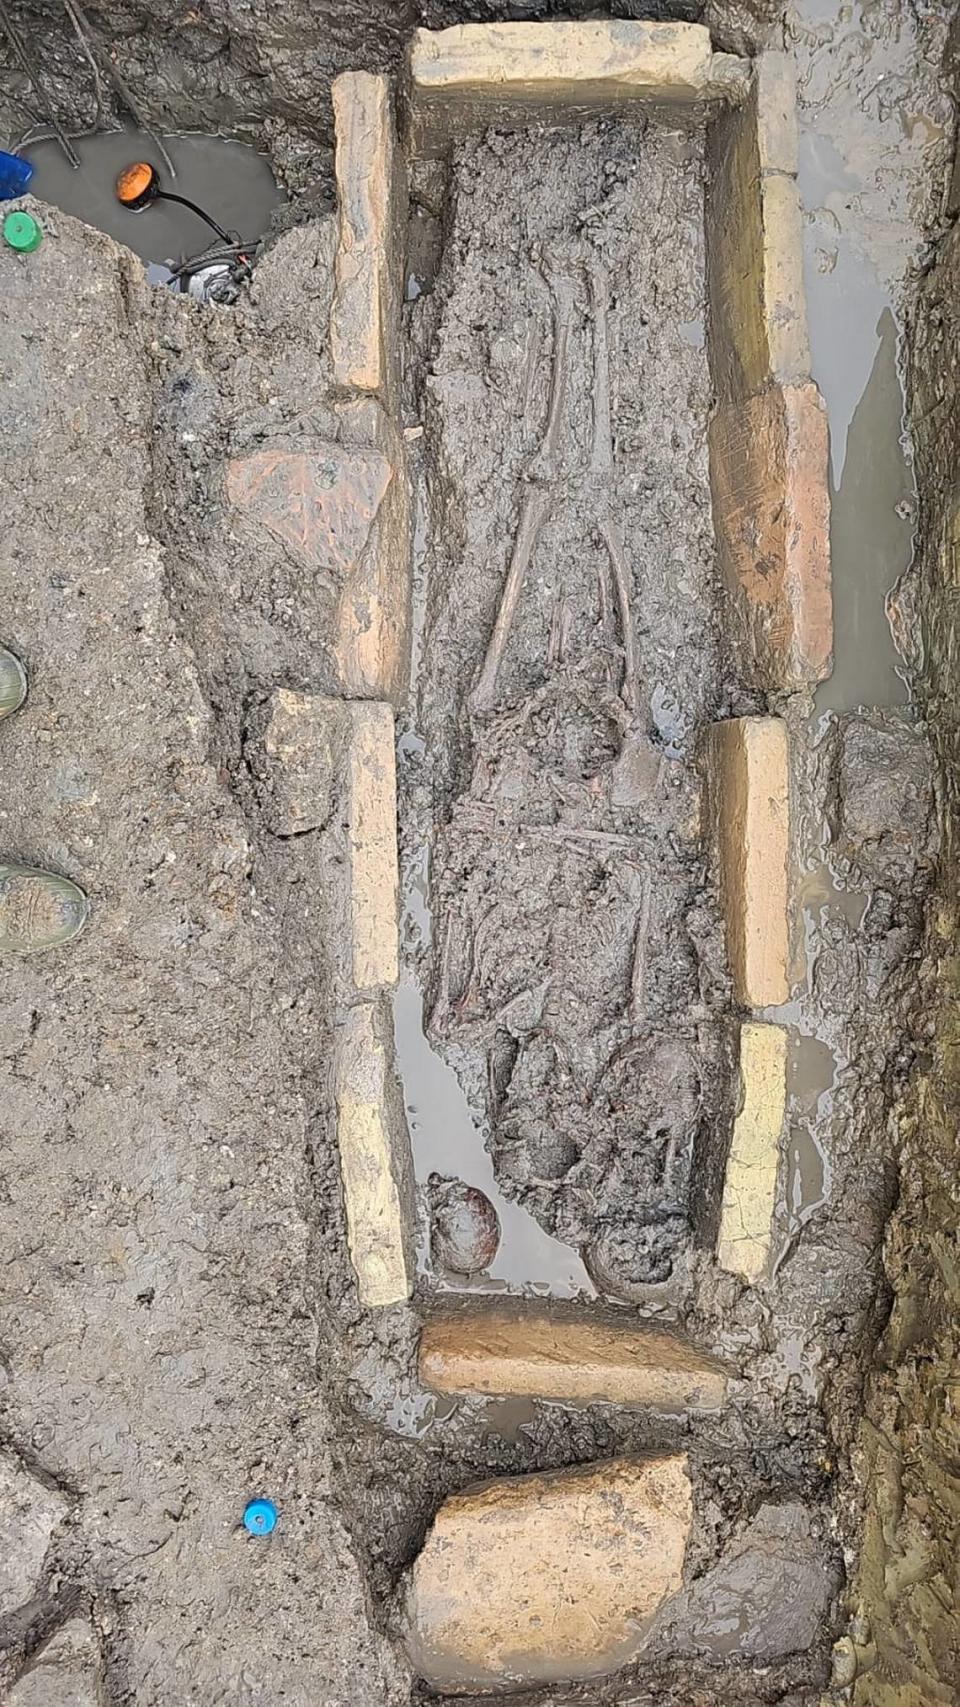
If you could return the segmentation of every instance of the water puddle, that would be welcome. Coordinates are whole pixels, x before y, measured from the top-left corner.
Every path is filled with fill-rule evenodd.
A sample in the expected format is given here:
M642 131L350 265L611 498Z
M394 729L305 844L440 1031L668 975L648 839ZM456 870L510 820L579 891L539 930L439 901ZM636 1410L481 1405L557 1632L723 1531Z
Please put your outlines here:
M500 1192L481 1127L475 1118L456 1072L429 1043L424 1030L422 989L416 971L417 960L431 945L433 928L429 897L429 848L423 840L406 849L403 856L401 934L403 969L394 1001L396 1060L403 1090L416 1179L423 1195L431 1172L459 1180L484 1192L496 1211L502 1236L496 1257L482 1276L451 1279L433 1273L425 1211L418 1232L418 1267L443 1290L523 1293L564 1298L596 1293L578 1253L545 1233L533 1216ZM415 479L411 645L411 683L417 683L423 646L427 536L427 514L422 477ZM426 752L424 739L415 729L406 729L398 740L400 797L413 797Z
M430 1273L439 1290L523 1293L564 1298L595 1293L578 1253L545 1233L533 1216L500 1192L481 1128L474 1117L455 1070L431 1047L424 1032L422 991L410 963L412 955L429 944L431 931L427 849L419 847L406 862L403 898L402 939L408 962L394 999L396 1058L402 1083L417 1184L424 1188L431 1173L460 1180L483 1191L495 1208L502 1233L496 1257L481 1276L451 1278L432 1271L427 1227L421 1228L418 1255L421 1272ZM410 750L409 740L400 742L401 766Z
M123 208L115 196L115 182L120 170L139 159L157 167L163 188L195 202L240 243L252 247L267 228L272 211L287 199L275 181L268 158L248 145L215 136L181 135L163 138L177 174L172 179L154 140L133 128L115 132L104 132L74 142L82 164L72 168L54 139L30 144L22 151L35 167L30 193L123 243L149 264L162 266L217 246L217 235L197 214L175 203L155 201L139 214ZM153 282L163 282L163 274L156 274Z
M833 499L831 532L835 641L835 672L816 694L818 713L904 704L909 696L887 613L887 599L912 558L915 486L904 435L904 393L899 367L894 281L902 278L911 239L911 219L896 220L892 199L909 195L910 168L916 171L929 135L903 112L903 51L872 28L867 5L825 9L817 0L799 0L791 26L801 48L799 185L805 214L805 278L813 373L826 403L830 422ZM852 102L849 75L858 81Z

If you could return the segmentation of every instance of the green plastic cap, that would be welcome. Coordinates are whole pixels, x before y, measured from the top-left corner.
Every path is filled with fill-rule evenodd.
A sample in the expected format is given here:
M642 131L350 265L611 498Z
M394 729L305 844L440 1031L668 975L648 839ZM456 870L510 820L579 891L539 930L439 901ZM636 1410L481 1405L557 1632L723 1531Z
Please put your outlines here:
M31 253L38 248L42 240L43 232L39 222L26 212L16 210L7 214L3 220L2 231L3 240L13 249L20 253Z

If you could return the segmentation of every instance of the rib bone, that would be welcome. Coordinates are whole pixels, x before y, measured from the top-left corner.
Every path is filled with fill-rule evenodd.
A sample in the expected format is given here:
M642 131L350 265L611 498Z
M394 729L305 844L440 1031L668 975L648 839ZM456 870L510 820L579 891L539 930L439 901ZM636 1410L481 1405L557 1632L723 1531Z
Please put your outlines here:
M588 273L591 303L593 314L593 442L590 469L593 474L608 475L613 471L613 457L611 427L608 321L609 298L607 273L598 261L594 260L589 265Z

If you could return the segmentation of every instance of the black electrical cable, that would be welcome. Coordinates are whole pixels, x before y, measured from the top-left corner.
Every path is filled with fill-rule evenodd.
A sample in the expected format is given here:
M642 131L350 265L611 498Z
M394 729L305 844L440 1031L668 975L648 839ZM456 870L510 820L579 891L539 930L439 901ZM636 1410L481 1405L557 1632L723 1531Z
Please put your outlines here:
M153 199L159 199L180 204L198 216L213 229L226 245L233 246L233 235L227 232L208 214L195 203L181 195L158 188L154 193Z

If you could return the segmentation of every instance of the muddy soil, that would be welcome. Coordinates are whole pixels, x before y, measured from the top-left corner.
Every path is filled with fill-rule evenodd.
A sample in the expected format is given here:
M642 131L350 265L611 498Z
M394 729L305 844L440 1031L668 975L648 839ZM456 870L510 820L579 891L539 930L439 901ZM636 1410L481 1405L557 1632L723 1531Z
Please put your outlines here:
M45 1603L74 1589L105 1643L109 1702L367 1701L371 1705L407 1698L392 1653L367 1624L364 1581L331 1495L336 1437L315 1373L317 1318L309 1216L323 1054L306 1070L304 1035L322 1037L314 993L291 987L258 877L249 829L217 756L216 721L155 521L157 371L176 357L164 313L174 301L147 293L139 264L90 231L48 213L46 241L28 270L3 254L4 351L13 383L5 385L1 458L9 534L3 574L4 632L29 669L29 707L4 729L3 845L20 858L69 871L90 893L95 924L68 957L3 964L3 1246L4 1431L15 1461L53 1481L65 1504L47 1554L37 1615L10 1628L5 1678L44 1632ZM277 1494L288 1521L260 1551L238 1525L247 1497Z
M548 138L526 133L471 142L456 150L448 192L448 234L437 289L411 312L411 340L430 353L420 401L425 427L423 482L429 513L424 610L414 719L423 743L407 833L430 841L435 954L427 969L428 1036L455 1066L484 1126L498 1184L568 1246L583 1247L593 1279L626 1298L669 1280L689 1241L688 1190L696 1133L718 1120L725 1085L722 1015L729 995L715 905L705 891L697 737L724 695L705 443L709 387L704 341L703 131L609 124Z
M627 1197L690 1258L678 1319L739 1367L728 1412L695 1422L507 1403L439 1404L416 1385L413 1312L361 1313L346 1258L326 1071L335 1007L327 889L315 834L278 839L260 813L255 746L261 705L275 686L334 691L329 637L335 589L227 508L224 469L254 445L312 445L343 433L324 343L334 229L320 218L270 248L238 310L206 309L147 291L139 264L70 220L45 211L46 244L27 264L1 255L5 383L0 401L4 635L30 669L29 705L4 727L3 851L69 872L91 892L94 924L68 956L2 967L4 1286L0 1303L6 1469L26 1484L40 1577L3 1605L4 1689L68 1617L95 1631L108 1703L398 1703L418 1698L390 1636L394 1588L443 1494L474 1479L684 1442L696 1482L691 1584L745 1543L762 1508L801 1509L818 1565L800 1610L820 1635L794 1652L776 1604L757 1623L767 1645L696 1649L599 1688L550 1694L548 1702L814 1705L828 1683L840 1557L853 1564L863 1496L852 1472L866 1371L888 1311L882 1232L900 1190L886 1270L902 1298L870 1405L876 1494L858 1605L909 1637L860 1683L864 1702L950 1700L949 1568L950 1454L953 1021L932 1036L934 978L952 979L953 912L922 913L938 844L927 730L909 707L848 675L819 725L788 707L801 750L807 978L784 1021L793 1027L792 1128L771 1285L753 1294L711 1273L687 1239L689 1167L720 1108L725 977L691 822L699 803L695 732L706 717L748 709L716 648L703 432L710 401L703 347L700 139L590 128L580 145L512 137L464 146L453 187L419 186L428 280L441 216L448 238L435 291L411 311L409 427L421 428L423 623L418 697L408 716L404 843L418 857L436 821L434 956L421 967L435 1042L459 1071L502 1184L544 1227L589 1244L577 1190L615 1227ZM820 183L806 195L816 302L902 309L921 230L931 223L948 114L935 82L945 9L864 6L837 20L815 4L789 15ZM293 188L325 172L330 72L395 60L411 21L404 7L352 13L203 14L91 13L158 107L177 90L175 118L268 138ZM469 706L525 495L552 485L529 467L542 450L558 316L543 272L558 259L573 278L570 365L555 489L489 705ZM889 329L837 365L812 307L814 349L838 447L858 444L851 418ZM558 1036L574 1063L555 1110L565 1147L534 1179L516 1164L543 1136L526 1111ZM595 452L594 260L608 270L613 470L583 471ZM646 909L624 858L595 855L583 830L642 842L651 923L636 1014L636 931ZM631 674L611 552L597 518L609 502L625 531L638 645ZM932 489L952 489L938 379L916 382ZM81 125L93 120L61 19L50 14L50 83ZM251 1493L277 1498L282 1524L268 1542L248 1540L238 1522ZM562 977L556 1011L522 1012L517 989L587 964L591 976ZM938 374L943 307L930 287L917 372ZM952 627L937 630L934 714L954 692ZM657 1133L655 1085L670 1076L676 1133ZM506 851L498 833L528 817L545 841ZM613 777L630 740L645 810ZM518 201L515 181L533 165L551 193ZM902 642L918 632L908 587L894 610ZM643 1107L642 1131L622 1130L624 1087ZM880 489L890 512L904 498L902 462ZM550 936L527 900L551 884ZM617 1051L622 1083L608 1096L601 1069ZM859 443L870 445L876 389L861 414ZM459 584L447 541L473 553ZM937 1423L933 1457L917 1430L921 1413ZM482 957L470 937L494 903ZM949 718L940 758L956 763Z

